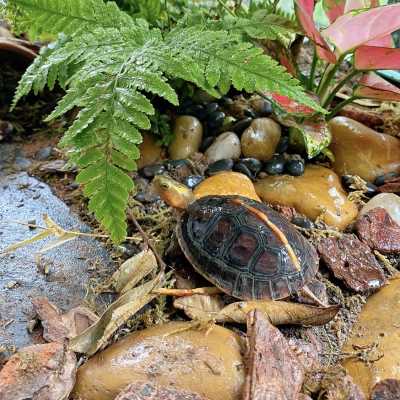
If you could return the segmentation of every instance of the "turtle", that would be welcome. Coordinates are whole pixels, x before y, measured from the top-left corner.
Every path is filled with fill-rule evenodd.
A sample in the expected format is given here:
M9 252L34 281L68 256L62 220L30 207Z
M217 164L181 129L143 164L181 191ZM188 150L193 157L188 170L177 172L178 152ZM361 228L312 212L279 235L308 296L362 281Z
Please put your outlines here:
M166 175L157 175L152 182L154 189L166 203L180 211L176 228L176 234L179 245L184 254L195 270L223 292L241 300L277 300L285 298L301 290L319 304L324 306L306 285L314 279L319 267L319 258L315 249L296 229L289 221L267 205L252 199L239 195L212 195L196 198L189 188Z

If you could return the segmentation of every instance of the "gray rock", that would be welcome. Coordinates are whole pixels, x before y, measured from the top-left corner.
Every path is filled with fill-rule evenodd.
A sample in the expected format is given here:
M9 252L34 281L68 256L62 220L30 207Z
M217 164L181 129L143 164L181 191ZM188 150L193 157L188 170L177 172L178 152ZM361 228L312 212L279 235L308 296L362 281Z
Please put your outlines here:
M41 148L35 155L36 160L40 161L44 161L48 159L52 155L53 151L53 148L49 146L47 147Z
M27 246L9 254L0 257L0 317L2 329L0 329L0 346L10 347L12 345L19 347L34 343L33 337L27 332L27 323L32 319L33 311L30 299L39 296L47 296L49 300L62 309L67 310L82 303L85 293L85 288L89 280L93 275L93 265L100 265L105 268L112 263L107 252L99 242L91 238L78 238L41 255L41 261L37 262L35 253L54 237ZM67 229L89 231L89 228L78 219L61 200L54 196L48 186L34 178L29 177L26 173L0 176L0 252L10 245L29 238L38 233L39 229L32 230L28 227L12 222L36 220L38 225L44 226L42 216L46 213L61 226ZM18 282L11 289L10 282ZM45 268L49 268L49 274L44 273Z

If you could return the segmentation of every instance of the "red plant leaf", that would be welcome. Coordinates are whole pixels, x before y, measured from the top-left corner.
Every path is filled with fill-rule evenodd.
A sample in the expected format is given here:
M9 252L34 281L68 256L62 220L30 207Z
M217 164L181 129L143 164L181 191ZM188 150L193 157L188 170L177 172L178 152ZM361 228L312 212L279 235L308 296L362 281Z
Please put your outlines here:
M307 106L297 102L287 97L288 96L281 95L275 92L267 92L266 95L268 97L281 109L287 113L291 114L302 115L310 115L315 113L315 110Z
M383 37L369 41L366 43L365 44L369 46L384 47L391 48L395 47L394 44L394 42L391 34L390 34Z
M394 69L400 69L400 49L398 48L377 47L373 46L361 46L356 49L354 57L354 65L355 69L361 70Z
M331 23L332 23L338 18L342 15L344 14L346 4L346 0L323 0L323 7L326 14L330 22Z
M370 98L386 101L400 101L400 89L390 83L376 74L374 73L368 73L363 76L359 82L354 92L354 95L359 97Z
M332 64L336 63L336 57L330 49L328 45L319 32L316 27L313 19L314 5L314 0L295 0L295 6L296 14L306 36L315 43L317 52L319 57L320 58Z
M339 54L343 54L375 39L380 39L386 36L400 28L400 4L387 5L389 6L378 7L356 14L350 12L340 17L326 29L322 32L322 36L335 45L336 49Z

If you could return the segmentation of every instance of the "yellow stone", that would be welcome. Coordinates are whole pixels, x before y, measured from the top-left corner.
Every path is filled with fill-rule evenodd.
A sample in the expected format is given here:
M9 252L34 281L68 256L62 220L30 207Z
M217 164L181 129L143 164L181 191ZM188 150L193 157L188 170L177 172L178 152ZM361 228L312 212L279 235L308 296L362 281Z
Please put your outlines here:
M186 159L199 150L202 141L203 131L201 122L196 118L192 116L179 116L175 121L173 130L174 138L169 147L169 154L171 159Z
M348 341L343 348L343 353L349 353L358 352L363 348L368 358L368 348L372 349L375 343L378 347L370 353L370 358L376 360L372 363L368 364L356 358L348 358L342 363L352 377L355 383L359 385L368 399L371 391L371 390L376 383L382 380L391 378L400 379L400 314L399 310L400 302L400 279L393 279L389 284L381 289L370 297L362 310L357 323L353 327L351 335Z
M210 400L240 400L244 381L244 367L241 353L243 349L238 335L227 329L216 325L206 334L205 330L190 329L190 322L171 322L133 333L90 359L87 363L78 369L74 395L81 400L113 400L122 389L129 384L138 382L149 381L155 384L171 386L195 392Z
M221 172L206 179L197 186L194 190L194 194L197 199L209 195L240 195L257 201L261 201L256 192L253 183L246 175L236 172Z
M139 147L140 153L140 157L137 161L138 169L145 167L143 166L151 165L156 163L162 159L162 147L156 143L156 140L153 135L148 134L146 133L142 133L143 140Z
M332 170L320 166L308 165L305 169L305 173L301 176L296 177L287 175L279 176L271 176L258 180L255 184L255 190L262 200L268 203L286 205L294 208L299 212L314 220L319 217L326 223L339 229L343 229L356 218L358 211L356 205L348 200L346 194L341 185L339 178Z
M358 175L365 180L373 182L377 176L390 172L400 171L400 140L392 136L377 132L358 122L346 117L335 117L329 123L329 127L332 134L332 141L330 148L336 158L332 168L341 175L347 174Z

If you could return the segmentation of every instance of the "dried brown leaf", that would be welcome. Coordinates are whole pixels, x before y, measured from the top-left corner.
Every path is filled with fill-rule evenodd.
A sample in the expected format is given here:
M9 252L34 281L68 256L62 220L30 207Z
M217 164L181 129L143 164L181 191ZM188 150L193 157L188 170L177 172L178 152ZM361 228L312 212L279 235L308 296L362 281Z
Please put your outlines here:
M105 347L110 338L116 331L122 325L131 317L145 305L154 299L158 295L150 293L154 288L159 287L163 280L163 273L160 273L152 280L140 286L129 290L108 307L97 323L91 326L80 335L72 339L70 343L70 348L74 351L80 353L84 353L88 355L92 355L100 349Z
M188 317L192 319L196 319L204 321L213 320L216 318L219 313L224 307L224 303L219 296L215 296L203 295L196 294L191 296L186 296L178 298L174 301L174 307L183 310Z
M157 268L157 261L155 256L151 249L146 249L125 261L113 275L111 279L112 280L112 284L116 291L120 293L124 293L135 286L141 280Z
M43 338L49 342L57 342L61 343L68 339L72 338L83 332L86 329L98 320L98 318L95 314L85 307L77 307L72 309L65 314L62 314L60 310L45 297L37 297L32 300L33 307L43 327Z

